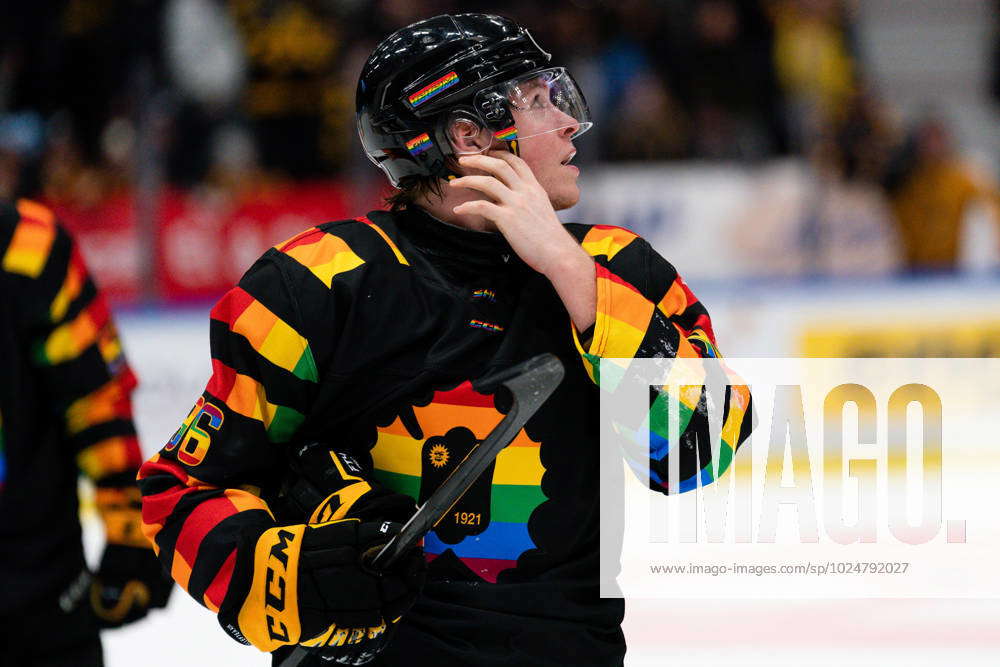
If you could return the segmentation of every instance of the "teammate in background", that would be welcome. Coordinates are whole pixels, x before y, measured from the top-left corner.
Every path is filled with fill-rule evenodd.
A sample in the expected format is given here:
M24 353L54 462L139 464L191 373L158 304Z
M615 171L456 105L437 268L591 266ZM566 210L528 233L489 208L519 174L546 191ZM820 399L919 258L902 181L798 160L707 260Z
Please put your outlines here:
M308 664L348 664L407 665L621 665L626 651L622 632L623 600L599 598L599 363L602 357L716 357L710 317L675 271L646 241L623 228L561 224L554 211L572 206L579 198L573 139L592 125L583 95L568 72L554 65L525 29L499 16L467 14L429 18L390 35L376 48L362 71L357 98L360 137L368 154L398 189L390 210L310 228L267 251L211 312L212 378L178 432L140 471L145 529L166 567L193 597L213 611L232 638L274 654L278 665L296 644L316 649ZM391 534L509 409L502 397L486 394L476 379L544 352L559 356L568 370L562 385L424 541L423 550L379 577L359 565L359 554ZM704 395L685 396L682 443L668 443L655 425L650 449L651 487L666 494L713 481ZM726 393L719 471L724 471L751 426L747 387L733 385ZM670 489L665 475L668 451L680 455L681 484Z
M22 667L87 667L104 665L98 628L116 627L142 618L150 608L165 606L172 587L141 532L139 491L134 480L142 460L132 421L130 393L137 383L125 360L110 314L69 234L55 220L51 210L22 199L15 206L0 203L0 495L0 664ZM79 516L77 481L81 470L96 484L96 506L106 526L106 544L97 574L92 577L84 561Z

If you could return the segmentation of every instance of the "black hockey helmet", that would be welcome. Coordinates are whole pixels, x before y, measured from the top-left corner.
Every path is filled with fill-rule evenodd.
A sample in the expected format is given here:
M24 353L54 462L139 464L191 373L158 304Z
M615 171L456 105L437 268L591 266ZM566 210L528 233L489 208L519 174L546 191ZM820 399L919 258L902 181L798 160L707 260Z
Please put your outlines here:
M395 187L409 176L447 177L446 157L456 154L445 133L449 124L460 118L488 131L516 154L518 140L526 138L525 134L518 135L511 108L549 116L545 129L532 134L558 130L573 125L577 136L592 125L585 99L571 76L562 68L548 66L552 56L540 48L528 31L508 18L484 14L441 15L409 25L386 38L376 47L364 66L357 88L357 121L362 144L371 161L385 172ZM539 100L538 91L548 92Z

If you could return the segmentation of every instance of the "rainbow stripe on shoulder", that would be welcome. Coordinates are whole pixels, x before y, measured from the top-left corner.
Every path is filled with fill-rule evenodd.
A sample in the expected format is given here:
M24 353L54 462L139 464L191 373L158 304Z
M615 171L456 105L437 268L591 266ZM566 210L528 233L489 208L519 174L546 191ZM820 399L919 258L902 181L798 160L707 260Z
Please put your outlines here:
M409 266L409 262L400 251L398 247L386 232L368 218L363 215L354 219L367 225L375 231L389 247L394 254L398 262L403 265Z
M9 245L5 252L0 266L7 272L36 279L42 272L48 260L57 231L54 215L52 211L38 203L22 199L17 202L17 208L20 218Z
M335 276L352 270L365 263L341 238L314 227L306 230L275 246L275 249L291 257L304 266L328 288L332 287L332 282Z
M638 238L637 234L621 227L605 225L594 225L587 233L581 242L581 246L593 257L605 254L609 261L614 259L615 255Z

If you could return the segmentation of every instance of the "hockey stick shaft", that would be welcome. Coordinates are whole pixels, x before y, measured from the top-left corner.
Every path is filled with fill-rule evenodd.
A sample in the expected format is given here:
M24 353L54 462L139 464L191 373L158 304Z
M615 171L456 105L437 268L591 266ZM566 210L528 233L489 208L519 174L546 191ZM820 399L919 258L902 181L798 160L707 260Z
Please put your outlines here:
M375 571L385 569L411 548L442 519L503 449L513 440L526 423L555 390L564 375L564 370L560 361L552 355L540 355L498 376L487 379L484 384L506 386L513 394L513 403L509 412L484 440L473 448L447 478L417 511L396 536L379 551L370 564Z
M504 448L510 444L527 422L556 389L565 373L562 363L553 354L542 354L516 366L484 379L479 384L482 391L494 391L503 385L512 393L513 401L510 410L496 427L477 445L473 448L446 479L388 543L382 547L366 566L376 571L386 569L410 549L443 518ZM298 645L286 660L281 663L281 667L297 667L311 651Z

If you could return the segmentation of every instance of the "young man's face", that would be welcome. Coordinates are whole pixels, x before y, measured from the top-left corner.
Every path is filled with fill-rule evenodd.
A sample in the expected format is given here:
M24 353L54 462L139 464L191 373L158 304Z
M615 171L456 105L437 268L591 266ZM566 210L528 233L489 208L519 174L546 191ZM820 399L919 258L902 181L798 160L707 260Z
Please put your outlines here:
M578 122L550 102L548 86L542 80L522 84L522 98L515 104L511 104L511 111L519 136L527 137L519 141L520 157L530 166L536 178L546 191L554 209L561 210L576 205L580 195L576 180L580 169L566 162L576 153L571 140L572 135L580 128Z

